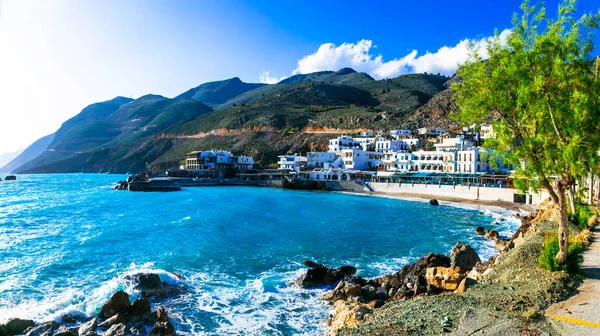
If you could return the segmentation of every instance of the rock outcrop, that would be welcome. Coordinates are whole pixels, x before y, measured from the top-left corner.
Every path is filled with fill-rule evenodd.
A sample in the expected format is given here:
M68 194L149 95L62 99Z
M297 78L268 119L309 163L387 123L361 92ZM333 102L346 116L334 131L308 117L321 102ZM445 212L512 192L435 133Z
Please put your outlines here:
M183 289L177 286L170 285L166 282L162 282L158 274L150 273L140 273L132 275L126 277L125 280L134 283L134 288L140 291L143 297L147 298L151 297L155 297L164 298L175 294L181 291Z
M482 262L479 256L476 252L470 245L461 243L456 243L456 244L451 251L450 255L451 265L459 268L461 273L465 273L470 271L478 262Z
M334 285L339 281L356 273L356 268L352 266L344 266L337 268L328 268L321 264L319 264L309 260L303 260L304 264L310 268L301 276L293 282L293 285L300 287L308 288L320 285Z
M103 319L107 319L119 313L125 314L129 312L130 308L130 303L128 294L121 290L113 294L111 298L103 305L98 316Z

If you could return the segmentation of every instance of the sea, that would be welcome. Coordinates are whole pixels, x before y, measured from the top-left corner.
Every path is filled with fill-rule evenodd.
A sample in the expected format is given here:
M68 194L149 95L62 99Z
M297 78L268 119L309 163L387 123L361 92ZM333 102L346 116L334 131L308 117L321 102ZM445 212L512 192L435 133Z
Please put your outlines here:
M41 322L59 318L66 313L85 316L97 314L105 301L117 290L126 290L132 299L141 295L124 278L128 275L144 272L158 273L163 281L184 288L178 295L152 301L153 307L164 306L178 331L193 335L316 335L328 331L325 323L333 309L319 298L328 288L303 289L289 286L306 268L301 261L308 259L333 267L351 265L356 267L360 276L368 278L394 272L430 252L448 255L455 242L469 243L485 260L495 252L492 243L474 233L477 226L492 227L507 237L519 224L508 215L443 202L436 207L423 200L412 200L328 192L297 191L256 187L206 187L184 188L179 192L140 193L114 190L115 183L127 176L104 174L53 174L49 175L18 175L18 181L0 181L0 324L14 317L29 318ZM504 215L507 220L495 225L490 223Z

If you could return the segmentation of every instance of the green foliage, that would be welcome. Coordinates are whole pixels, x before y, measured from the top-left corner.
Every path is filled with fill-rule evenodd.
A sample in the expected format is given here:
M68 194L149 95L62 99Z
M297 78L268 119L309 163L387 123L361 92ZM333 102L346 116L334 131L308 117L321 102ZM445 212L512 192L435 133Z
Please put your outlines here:
M569 213L569 220L576 224L580 229L586 229L588 226L588 221L595 213L589 206L580 204L576 206L576 213Z
M557 234L546 236L538 261L539 266L551 272L560 271L565 271L570 274L578 274L580 270L579 266L583 259L582 253L585 247L581 242L570 242L568 249L568 254L566 262L560 265L555 258L559 250L559 244Z
M280 134L283 136L289 136L290 134L289 130L288 129L284 129L280 131Z
M558 176L565 185L573 184L575 176L585 175L598 159L597 152L600 142L598 98L600 94L600 84L590 65L594 34L597 28L598 14L583 16L579 19L574 18L575 1L566 0L561 4L557 19L547 21L544 7L540 5L530 6L526 0L522 6L523 14L513 18L513 32L503 42L497 33L486 49L491 58L483 62L481 51L473 50L471 59L459 69L458 74L464 81L453 84L456 101L461 110L455 116L466 125L479 122L494 115L492 124L496 137L486 144L493 147L506 164L518 164L525 160L526 165L517 169L516 178L522 181L516 184L521 188L537 188L540 184L551 190L551 176Z

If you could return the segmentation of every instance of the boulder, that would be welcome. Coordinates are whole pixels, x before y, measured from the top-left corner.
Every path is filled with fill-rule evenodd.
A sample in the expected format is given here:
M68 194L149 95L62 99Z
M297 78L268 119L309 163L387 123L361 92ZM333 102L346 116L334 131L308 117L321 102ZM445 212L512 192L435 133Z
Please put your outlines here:
M339 300L346 300L351 297L356 296L361 296L361 286L358 284L346 281L340 281L335 289L322 295L321 298L323 300L332 303Z
M469 244L457 243L452 249L450 254L451 266L460 268L461 273L465 273L470 271L478 262L482 262L480 258L473 248Z
M102 335L107 336L123 336L127 335L127 329L125 324L121 323L117 324L114 324Z
M26 330L31 327L35 326L35 325L34 321L30 320L15 318L14 318L10 320L4 325L4 329L6 330L6 335L10 336L15 335L23 334L25 330Z
M173 326L170 322L166 321L168 322L156 322L152 328L149 335L152 336L174 336L175 334L175 330Z
M431 267L427 268L425 277L428 284L432 286L442 290L453 291L457 289L459 284L465 276L458 267Z
M103 305L99 314L98 313L98 317L105 319L109 318L117 314L117 313L121 313L125 314L129 312L130 308L130 303L128 294L121 290L113 294L111 298Z
M75 323L77 321L75 316L68 314L64 314L61 318L61 322L64 323Z
M54 335L55 336L79 336L77 328L70 328L64 325L59 326L59 327Z
M470 278L466 277L467 278L462 279L457 288L455 291L455 293L464 293L466 289L467 288L475 284L476 282L476 281Z
M127 317L129 321L137 322L142 320L145 315L151 313L151 309L149 301L147 298L138 298L132 303L130 311Z
M34 327L28 329L25 333L26 336L49 336L53 335L54 331L58 328L58 324L54 321L50 321Z
M357 325L364 320L365 315L373 313L373 309L366 304L358 302L343 301L339 300L334 303L335 309L335 313L329 322L329 325L333 334L338 330L344 328L350 328Z
M483 227L476 227L476 234L479 235L485 235L485 228Z
M436 199L431 199L429 202L430 205L433 206L438 206L439 204L438 200Z
M499 237L499 235L498 231L489 229L491 230L488 230L485 235L488 239L493 240L497 240Z
M356 268L352 266L344 266L337 268L328 268L320 264L310 261L305 260L304 263L310 267L306 272L292 283L294 285L309 288L318 285L332 285L347 277L352 276L356 273Z
M361 288L361 296L364 300L369 301L370 301L376 298L378 288L372 285L366 285Z
M126 315L120 312L107 319L98 325L98 328L107 329L108 329L114 325L117 324L125 323L126 321Z
M82 335L87 335L93 332L97 328L98 324L98 322L96 318L94 318L89 321L85 323L80 325L78 331L79 335L84 336Z
M158 274L150 273L140 273L138 274L130 275L126 277L126 280L134 283L136 285L133 287L141 292L142 297L155 297L164 298L173 295L180 291L180 288L176 286L167 284L166 282L162 282Z

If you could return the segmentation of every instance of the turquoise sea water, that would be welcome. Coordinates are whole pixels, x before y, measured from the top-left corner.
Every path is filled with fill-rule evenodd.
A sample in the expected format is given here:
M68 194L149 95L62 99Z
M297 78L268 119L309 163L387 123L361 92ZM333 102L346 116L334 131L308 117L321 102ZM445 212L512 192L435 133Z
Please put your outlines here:
M163 280L186 287L183 294L153 303L165 306L178 330L194 334L220 335L224 334L273 335L318 334L326 330L323 324L332 309L318 299L325 289L303 290L287 286L303 269L302 259L313 259L329 266L354 265L362 277L372 277L398 270L402 266L430 252L447 254L457 241L470 243L481 254L488 256L494 251L485 238L474 235L475 226L482 225L489 227L493 219L490 214L480 215L477 210L448 206L431 207L425 202L334 193L295 191L246 187L213 187L185 188L179 193L135 193L112 190L113 184L125 175L19 175L19 182L0 181L0 323L12 317L31 318L41 321L59 317L66 312L93 315L115 290L124 289L134 296L139 295L122 281L125 275L142 271L158 272ZM505 234L516 227L516 223L508 221L494 228Z

